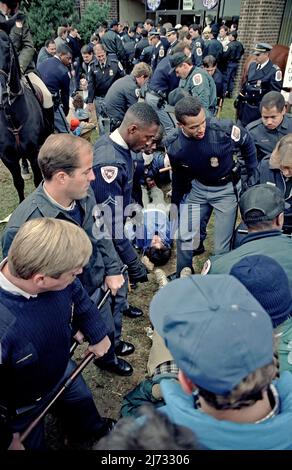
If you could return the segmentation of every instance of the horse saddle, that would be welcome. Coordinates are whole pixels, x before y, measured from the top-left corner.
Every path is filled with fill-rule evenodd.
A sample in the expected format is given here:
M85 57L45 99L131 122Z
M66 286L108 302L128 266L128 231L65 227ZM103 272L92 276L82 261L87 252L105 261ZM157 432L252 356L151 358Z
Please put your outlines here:
M22 79L21 80L23 85L27 88L32 91L34 91L36 98L43 108L44 98L43 93L40 87L34 83L28 81L26 77L22 77ZM33 90L31 89L32 87L33 89Z

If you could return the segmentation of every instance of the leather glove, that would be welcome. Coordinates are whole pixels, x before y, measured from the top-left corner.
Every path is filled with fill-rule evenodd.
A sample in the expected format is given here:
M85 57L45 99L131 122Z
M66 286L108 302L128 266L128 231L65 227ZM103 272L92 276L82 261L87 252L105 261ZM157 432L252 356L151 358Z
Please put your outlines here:
M128 264L128 273L130 281L130 282L134 283L141 282L147 282L148 280L147 274L148 272L146 268L142 262L140 261L138 257L135 258L135 259L130 262L126 263Z

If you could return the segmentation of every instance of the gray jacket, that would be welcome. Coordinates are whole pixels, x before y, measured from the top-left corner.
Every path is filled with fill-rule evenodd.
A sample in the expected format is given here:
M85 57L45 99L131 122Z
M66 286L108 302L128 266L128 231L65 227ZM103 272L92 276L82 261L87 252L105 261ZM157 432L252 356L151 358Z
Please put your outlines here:
M84 268L82 273L79 278L90 296L97 288L102 286L105 275L115 275L120 274L121 268L112 240L103 238L98 241L93 235L92 230L95 221L93 215L93 209L96 203L92 189L89 188L87 196L79 201L81 208L84 213L82 227L90 238L92 244L93 250L92 254L88 263ZM51 217L69 221L76 224L78 223L70 217L66 211L53 204L48 198L44 192L42 182L14 211L5 230L2 239L3 256L7 256L11 244L15 236L22 224L29 220L40 217Z

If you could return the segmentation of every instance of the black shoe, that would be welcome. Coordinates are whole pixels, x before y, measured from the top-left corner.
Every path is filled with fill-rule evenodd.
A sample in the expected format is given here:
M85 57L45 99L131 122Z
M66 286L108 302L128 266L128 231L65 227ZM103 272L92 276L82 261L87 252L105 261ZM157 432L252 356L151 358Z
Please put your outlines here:
M143 311L140 309L136 307L129 305L128 309L124 310L123 313L126 316L130 318L137 318L143 315Z
M197 256L202 254L206 251L205 250L203 242L200 242L199 246L197 247L199 248L194 249L193 252L193 256Z
M173 273L167 276L167 278L169 281L173 281L173 280L177 279L177 277L176 272Z
M115 348L115 352L117 356L126 356L132 354L135 350L135 349L134 345L128 342L124 341L120 341L120 343Z
M117 358L118 363L106 363L98 362L94 361L95 365L99 367L100 369L105 370L109 372L114 373L121 376L129 376L133 374L133 369L131 365L128 362L121 358Z

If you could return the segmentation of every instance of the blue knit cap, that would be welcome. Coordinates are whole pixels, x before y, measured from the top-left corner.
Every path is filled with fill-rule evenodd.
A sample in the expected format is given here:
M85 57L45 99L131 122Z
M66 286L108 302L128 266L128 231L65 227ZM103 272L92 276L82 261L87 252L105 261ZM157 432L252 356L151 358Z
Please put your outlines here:
M270 316L273 324L274 328L285 321L292 313L292 298L289 286L289 282L286 274L280 264L270 257L262 255L255 255L251 256L247 256L235 264L231 269L230 274L236 277L249 291L259 302Z

